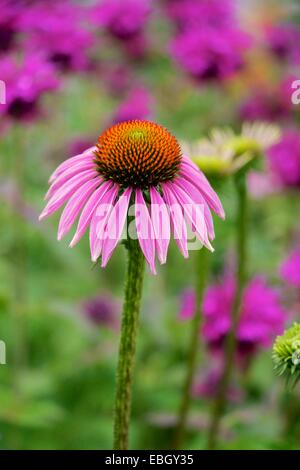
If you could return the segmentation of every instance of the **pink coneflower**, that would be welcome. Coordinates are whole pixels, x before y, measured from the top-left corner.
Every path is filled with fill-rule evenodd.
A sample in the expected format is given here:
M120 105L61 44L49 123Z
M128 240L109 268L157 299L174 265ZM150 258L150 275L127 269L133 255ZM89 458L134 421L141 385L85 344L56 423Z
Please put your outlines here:
M184 257L188 257L186 218L196 235L205 246L212 250L210 242L214 236L212 218L210 208L220 216L224 218L224 212L218 197L203 174L191 161L187 156L183 156L177 140L164 128L152 122L135 120L116 124L101 134L96 145L83 153L64 162L56 169L50 179L51 186L46 196L48 202L40 217L44 218L52 214L67 202L61 217L58 230L58 240L66 235L81 212L76 232L70 244L74 246L90 226L90 245L92 262L102 256L102 267L105 267L121 237L125 224L130 203L135 202L135 224L140 247L153 273L155 273L155 256L157 255L162 264L166 261L171 229L178 246Z
M189 30L182 33L175 38L171 44L171 53L175 60L186 72L199 82L204 82L216 80L223 80L229 78L242 68L244 61L243 54L250 44L248 35L239 30L230 28L212 28L207 26L202 28Z
M290 284L295 287L300 287L300 247L299 247L293 251L283 263L280 270L281 275L284 280Z
M31 120L39 115L40 110L39 103L40 98L44 93L52 91L58 88L59 82L56 72L52 65L44 59L41 55L33 54L28 54L19 62L16 57L7 56L0 61L0 76L6 85L6 103L0 105L0 115L4 115L10 119L15 120Z

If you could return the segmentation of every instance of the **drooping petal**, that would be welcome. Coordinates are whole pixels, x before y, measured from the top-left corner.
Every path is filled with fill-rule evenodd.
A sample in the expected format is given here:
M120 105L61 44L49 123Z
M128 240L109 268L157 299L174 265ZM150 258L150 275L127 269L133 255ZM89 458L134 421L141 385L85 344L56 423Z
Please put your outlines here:
M184 213L188 219L196 235L199 239L210 251L214 251L208 239L207 227L206 226L204 214L204 207L202 212L202 209L190 198L187 193L174 183L168 183L168 185L171 189L178 202L183 207Z
M163 197L166 202L170 212L170 216L171 224L174 234L174 238L180 250L185 258L188 258L187 239L187 229L182 210L181 205L179 205L172 191L166 183L162 185L163 193Z
M184 190L195 203L203 205L204 209L204 215L207 227L209 237L212 241L215 237L214 228L212 216L210 209L205 199L196 186L195 186L187 180L181 177L177 177L174 181L182 190Z
M44 199L47 200L51 198L60 188L74 176L88 170L95 168L95 165L93 161L89 159L84 162L78 163L80 164L73 165L69 168L60 174L59 177L55 179L46 194ZM97 175L96 168L95 170L95 176Z
M92 179L83 184L72 196L69 200L64 209L60 218L57 237L60 241L64 235L68 232L75 221L81 210L87 201L90 196L101 182L101 180L97 178Z
M87 181L92 180L95 176L95 170L87 170L73 177L62 186L51 198L39 217L39 220L49 216L62 206L68 199L71 195L75 191ZM96 178L100 178L97 175Z
M75 234L69 246L72 247L78 242L83 235L89 224L90 223L95 210L102 199L112 186L112 182L104 182L92 195L86 204L82 211Z
M106 266L122 234L127 215L130 199L132 192L132 188L127 188L117 202L112 211L108 220L106 230L106 237L103 243L102 256L102 262L101 266L104 267Z
M115 201L118 194L119 189L118 185L113 185L113 187L107 191L107 192L98 203L91 220L89 237L90 243L91 258L94 263L99 257L101 253L103 247L105 231L106 226L110 215L114 207Z
M96 150L96 147L91 147L84 152L68 159L62 162L55 170L52 174L49 179L49 183L51 183L63 172L74 165L75 164L86 161L86 160L95 158L94 157L94 150Z
M181 167L180 172L181 176L189 181L195 186L196 186L203 195L214 212L222 218L225 219L225 213L220 200L208 181L204 174L197 168L191 160L186 157L182 157Z
M136 227L139 243L142 251L151 270L153 274L156 274L155 261L155 246L154 233L152 224L148 209L144 200L142 192L140 189L136 189L135 200L135 215Z
M170 218L168 210L165 204L163 199L158 192L154 187L150 187L151 207L151 218L155 237L156 249L160 263L163 264L166 262L168 248L170 240Z

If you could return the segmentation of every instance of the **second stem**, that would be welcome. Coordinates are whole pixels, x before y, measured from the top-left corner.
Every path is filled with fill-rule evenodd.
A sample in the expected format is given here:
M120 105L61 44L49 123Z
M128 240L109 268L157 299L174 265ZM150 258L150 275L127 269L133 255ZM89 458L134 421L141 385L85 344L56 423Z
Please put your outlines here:
M247 199L246 178L244 173L236 175L235 180L235 184L238 204L237 213L237 221L236 225L237 233L236 243L237 261L236 286L235 295L232 308L231 319L231 328L226 338L225 347L224 370L220 382L216 398L214 402L208 430L208 449L214 449L217 444L220 424L226 405L226 397L234 365L236 346L236 337L243 291L246 277L246 256L247 248L246 244L247 238Z

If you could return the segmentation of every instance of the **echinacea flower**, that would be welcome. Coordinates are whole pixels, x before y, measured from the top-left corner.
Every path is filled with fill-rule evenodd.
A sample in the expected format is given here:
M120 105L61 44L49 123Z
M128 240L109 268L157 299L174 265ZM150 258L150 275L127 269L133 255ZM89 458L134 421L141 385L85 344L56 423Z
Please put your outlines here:
M296 384L300 378L300 323L294 323L294 325L287 329L282 336L277 337L273 346L273 351L272 355L275 372L279 375L284 375L289 383L292 381L292 385L296 385Z
M280 137L280 129L276 126L260 122L254 123L244 123L240 133L236 133L230 128L219 128L213 129L210 133L209 138L204 138L191 143L184 142L182 145L183 151L187 153L197 165L205 174L220 175L228 175L236 172L246 165L256 156L262 153L273 144L277 143Z
M19 62L15 56L8 56L0 60L0 76L6 85L6 103L0 105L0 115L3 115L12 120L31 120L39 115L40 110L39 106L40 104L39 100L44 93L56 90L60 84L55 70L51 64L44 59L41 55L33 54L27 54Z
M55 170L50 179L51 186L46 196L48 202L39 219L54 214L64 203L67 203L61 216L58 231L58 240L66 235L81 212L76 232L70 244L74 246L82 236L87 228L90 227L90 245L92 261L96 261L102 255L101 265L105 267L122 235L131 201L135 203L134 219L140 247L153 273L155 273L155 256L157 255L162 264L166 261L171 229L177 244L184 257L188 257L186 218L199 240L208 248L212 249L210 242L214 236L212 218L210 208L220 216L224 218L224 212L220 201L205 177L187 156L182 155L178 142L166 129L152 122L135 120L116 124L101 134L96 145L83 153L65 161Z
M118 324L118 310L119 310L117 302L111 297L107 295L102 295L89 299L84 302L83 306L82 311L85 317L94 325L99 326L103 325L114 329Z
M299 247L293 251L283 263L280 269L280 273L282 278L287 282L293 286L299 288L300 286L300 247Z
M212 28L208 26L201 28L188 30L180 34L172 41L170 49L173 58L190 76L200 83L227 79L231 77L240 70L244 62L243 55L250 45L250 41L247 34L237 29L227 28Z

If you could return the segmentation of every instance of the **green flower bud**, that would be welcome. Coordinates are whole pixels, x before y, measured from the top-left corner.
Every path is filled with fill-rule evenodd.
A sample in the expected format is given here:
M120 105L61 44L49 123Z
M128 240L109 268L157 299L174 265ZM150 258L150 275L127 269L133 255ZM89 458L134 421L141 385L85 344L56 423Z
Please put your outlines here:
M279 375L284 375L289 383L290 381L294 387L300 378L300 323L294 323L294 325L285 331L283 335L276 338L273 348L273 352L272 354L275 372Z

